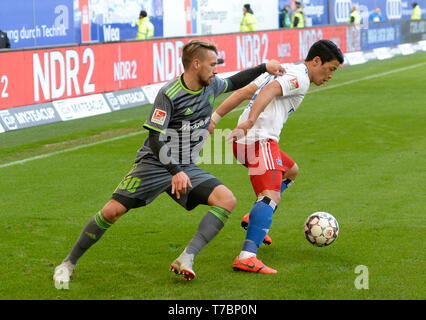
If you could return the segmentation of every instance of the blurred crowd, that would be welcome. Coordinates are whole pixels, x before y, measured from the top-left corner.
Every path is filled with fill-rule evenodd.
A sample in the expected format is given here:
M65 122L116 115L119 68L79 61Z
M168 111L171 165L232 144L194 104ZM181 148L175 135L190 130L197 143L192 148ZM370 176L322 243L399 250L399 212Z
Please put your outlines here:
M303 5L301 1L295 1L294 9L287 5L281 10L280 15L279 23L280 28L301 28L305 27L305 22L303 10ZM362 21L362 18L358 8L355 4L351 9L349 16L348 24L357 24L364 23L367 21ZM368 23L380 22L386 20L381 13L381 9L377 7L370 13L368 17ZM413 20L417 20L421 19L421 8L417 2L413 2L412 5L413 11L411 19Z
M293 7L286 5L279 13L279 28L305 28L305 18L302 1L295 1ZM154 37L154 26L151 22L150 19L145 10L141 10L139 14L139 19L137 23L137 31L134 39L143 40ZM242 6L243 15L240 24L240 32L252 32L258 30L258 24L253 10L250 4L248 3ZM363 20L358 8L355 5L351 7L351 11L349 15L348 24L358 24L367 22ZM369 14L368 18L368 23L380 22L385 20L378 6L374 11ZM7 33L0 30L0 49L10 48L10 42ZM419 20L422 16L421 8L417 2L413 2L412 5L413 10L411 20Z

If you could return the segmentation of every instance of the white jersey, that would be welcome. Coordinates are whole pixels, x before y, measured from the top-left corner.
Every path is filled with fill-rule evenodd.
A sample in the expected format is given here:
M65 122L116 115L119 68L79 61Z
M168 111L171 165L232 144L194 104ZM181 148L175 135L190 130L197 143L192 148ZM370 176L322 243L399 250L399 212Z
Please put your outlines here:
M247 136L237 141L236 143L251 144L258 140L271 139L279 142L280 134L284 124L292 113L297 110L310 86L307 67L303 64L295 65L286 64L284 67L287 72L282 76L275 76L265 73L258 77L254 82L259 87L250 102L241 115L238 122L239 124L244 121L247 120L254 101L263 87L275 80L278 81L282 88L283 95L273 99L259 116L254 125L247 133Z

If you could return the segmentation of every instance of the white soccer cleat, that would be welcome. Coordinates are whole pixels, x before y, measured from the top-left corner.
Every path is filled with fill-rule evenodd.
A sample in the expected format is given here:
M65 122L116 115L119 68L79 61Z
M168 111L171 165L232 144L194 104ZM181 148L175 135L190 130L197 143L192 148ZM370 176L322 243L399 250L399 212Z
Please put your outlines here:
M177 274L183 275L186 280L191 280L195 277L195 273L192 268L193 264L194 256L195 255L186 253L185 249L184 252L172 263L170 267L170 271L174 271L176 275Z
M53 279L55 282L55 286L58 290L61 289L69 289L69 282L72 274L75 267L76 266L69 261L66 261L61 264L55 268L55 273L54 271Z

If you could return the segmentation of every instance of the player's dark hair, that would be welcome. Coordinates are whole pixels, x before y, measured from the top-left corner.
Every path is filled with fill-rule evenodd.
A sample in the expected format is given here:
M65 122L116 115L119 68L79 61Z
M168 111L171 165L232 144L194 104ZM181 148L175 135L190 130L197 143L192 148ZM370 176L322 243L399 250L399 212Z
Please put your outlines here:
M311 46L305 61L312 61L316 56L320 57L322 64L333 60L337 60L341 64L345 61L342 53L335 43L329 40L319 40Z
M213 43L196 39L197 40L192 40L186 44L184 46L182 50L182 61L184 68L185 69L189 67L192 61L196 58L203 60L205 56L205 50L209 50L213 51L217 54L218 54L218 50L215 44Z
M145 10L141 10L140 12L140 16L142 17L146 17L147 16L147 12Z

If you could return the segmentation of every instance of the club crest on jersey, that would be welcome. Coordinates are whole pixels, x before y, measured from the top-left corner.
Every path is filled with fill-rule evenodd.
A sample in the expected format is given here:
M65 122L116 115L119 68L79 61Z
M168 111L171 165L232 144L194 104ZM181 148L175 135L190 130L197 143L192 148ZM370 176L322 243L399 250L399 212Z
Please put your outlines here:
M152 117L151 118L151 122L156 124L163 125L164 125L167 116L167 112L163 110L158 109L156 108L153 113Z
M296 78L292 78L294 79L290 79L290 90L298 89L299 87L298 79Z

